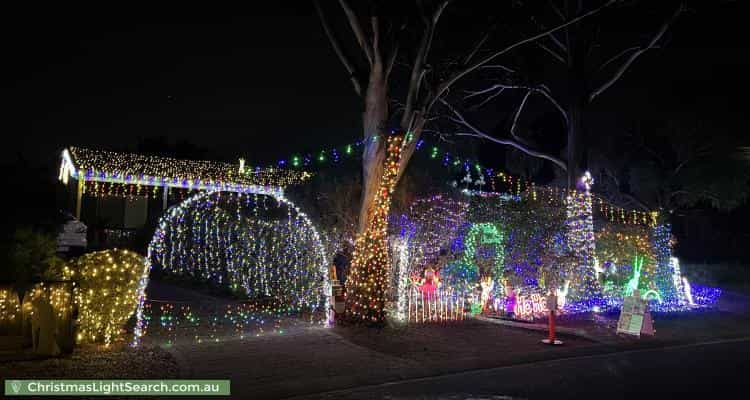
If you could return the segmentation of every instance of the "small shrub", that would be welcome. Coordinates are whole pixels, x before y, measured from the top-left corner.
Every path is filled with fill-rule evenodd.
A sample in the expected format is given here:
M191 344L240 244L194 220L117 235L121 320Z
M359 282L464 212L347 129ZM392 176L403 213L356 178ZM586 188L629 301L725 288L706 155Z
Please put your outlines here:
M58 279L63 262L56 254L56 245L55 238L51 235L40 232L28 227L22 227L16 229L13 235L6 255L8 264L7 273L2 276L2 280L15 282L21 285L30 285L30 282L47 279ZM22 287L22 293L27 288Z
M140 283L144 275L148 273L148 265L145 258L133 251L113 249L86 254L72 261L64 270L65 277L76 281L77 285L74 291L74 298L79 310L79 333L77 338L79 342L103 342L108 344L118 337L123 326L136 309L141 288Z

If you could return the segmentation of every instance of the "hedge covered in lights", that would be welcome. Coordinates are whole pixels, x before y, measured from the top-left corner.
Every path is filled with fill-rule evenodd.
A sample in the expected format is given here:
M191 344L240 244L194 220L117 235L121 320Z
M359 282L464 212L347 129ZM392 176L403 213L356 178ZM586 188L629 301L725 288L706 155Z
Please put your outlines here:
M659 223L657 214L631 212L611 207L587 192L568 191L545 187L537 188L532 186L519 195L464 191L456 197L436 196L416 201L408 213L391 219L396 282L394 294L397 317L406 319L408 304L400 299L422 281L426 270L435 270L443 289L461 291L471 305L488 296L483 292L491 288L495 311L505 311L509 301L529 304L511 304L511 309L531 310L531 314L539 313L547 305L542 301L553 287L564 310L573 312L618 307L624 296L631 295L635 289L652 302L652 307L661 310L686 309L701 302L694 301L689 284L681 275L678 261L672 257L669 226ZM708 296L700 298L703 305L716 299ZM489 276L495 281L491 285L482 280ZM475 307L486 309L487 304Z
M65 279L77 281L74 290L74 301L78 308L78 317L79 325L77 339L80 342L110 343L119 337L123 326L134 313L143 289L140 284L143 278L148 272L148 265L143 256L129 250L114 249L89 253L71 261L64 269Z

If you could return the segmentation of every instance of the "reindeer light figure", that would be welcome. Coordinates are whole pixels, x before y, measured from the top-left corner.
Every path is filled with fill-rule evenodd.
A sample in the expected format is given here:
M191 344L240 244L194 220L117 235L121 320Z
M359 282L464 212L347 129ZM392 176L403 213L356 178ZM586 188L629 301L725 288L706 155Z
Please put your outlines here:
M625 296L631 296L634 291L638 289L640 276L644 260L644 256L637 256L636 254L633 267L633 275L627 283L625 289Z

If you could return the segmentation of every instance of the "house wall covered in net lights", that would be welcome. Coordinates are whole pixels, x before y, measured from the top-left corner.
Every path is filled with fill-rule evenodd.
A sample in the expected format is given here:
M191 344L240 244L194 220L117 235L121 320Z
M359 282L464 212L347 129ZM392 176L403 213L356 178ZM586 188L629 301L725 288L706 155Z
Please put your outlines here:
M394 313L399 320L414 320L414 313L422 313L414 304L415 293L423 292L425 270L437 276L438 288L443 292L462 293L471 312L512 313L517 317L532 318L546 313L546 295L554 289L562 312L597 311L619 308L624 296L632 295L634 290L650 301L652 309L663 311L683 310L713 303L721 292L717 289L708 290L711 294L696 300L696 291L681 274L678 260L671 255L671 233L669 225L663 222L658 213L619 209L586 190L571 191L552 187L540 187L532 184L513 194L464 190L453 196L439 195L417 200L407 214L391 217L391 236L394 264L392 301Z

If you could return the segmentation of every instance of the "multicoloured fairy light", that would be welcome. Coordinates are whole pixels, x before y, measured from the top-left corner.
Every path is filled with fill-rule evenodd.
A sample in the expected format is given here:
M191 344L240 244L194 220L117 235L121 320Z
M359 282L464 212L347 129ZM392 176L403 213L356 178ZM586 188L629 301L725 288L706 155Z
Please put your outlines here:
M677 257L670 257L670 266L672 274L672 280L677 298L677 302L681 304L687 303L693 306L690 290L686 288L684 283L688 280L683 277L681 272L679 260Z
M438 264L441 257L441 252L449 253L457 250L455 240L466 221L465 217L469 206L467 202L442 195L437 195L429 197L418 199L413 203L407 213L393 218L389 225L390 229L392 242L391 246L395 251L394 263L396 272L395 294L397 307L397 320L402 321L407 320L406 312L408 296L412 286L410 276L421 276L425 267L431 264Z
M148 258L152 266L157 266L169 273L193 278L226 287L250 299L271 298L278 313L293 313L307 311L320 314L327 310L330 291L327 256L319 234L307 216L286 198L255 194L208 192L197 195L171 208L162 217L149 247ZM146 298L142 297L139 303L134 345L143 334L143 308Z
M409 286L409 251L408 238L401 236L396 236L393 247L395 250L396 260L395 264L396 268L396 291L397 295L396 314L395 316L397 321L405 321L407 316L407 300L406 292Z
M671 260L672 256L671 240L671 227L667 224L662 223L653 227L648 237L654 253L656 266L652 279L658 291L667 305L683 306L687 303L685 297L681 295L680 285L675 285L675 274Z
M169 345L180 343L189 343L220 342L226 338L237 339L246 339L274 334L282 334L299 321L290 313L279 313L277 305L267 302L246 302L225 304L221 302L169 302L154 300L146 300L143 310L143 334L153 340Z
M464 190L470 200L465 202L466 210L460 219L448 217L433 207L422 207L419 214L394 219L394 232L400 234L397 239L408 238L409 259L406 264L414 273L420 270L420 248L428 248L432 255L447 248L453 253L472 247L471 227L489 221L503 227L507 238L499 253L505 255L505 277L512 281L511 290L524 295L520 302L522 311L528 308L532 317L534 306L530 296L536 295L539 308L546 295L542 289L557 284L544 282L542 272L559 263L561 267L556 281L564 286L556 288L560 312L578 312L619 308L627 288L637 288L652 304L653 309L660 311L684 310L690 306L689 296L695 297L696 289L689 289L676 264L668 261L671 256L669 227L658 223L658 213L623 214L623 218L613 218L593 205L600 200L586 191L591 188L592 180L585 176L581 181L581 191L569 191L531 185L519 195ZM455 290L455 281L467 275L453 266L466 264L460 255L456 260L437 263L442 281ZM700 305L711 304L721 291L703 289ZM503 309L505 293L496 292L493 302L497 310ZM398 301L413 295L400 290L395 294ZM479 295L474 296L464 291L463 295L474 303L479 303ZM478 290L481 277L474 276L471 287ZM429 236L421 237L416 233L422 230L432 232ZM568 270L567 259L576 260ZM572 257L565 254L566 248L572 250ZM632 279L634 273L639 277L637 283ZM562 258L553 254L562 251Z
M567 245L573 252L576 262L573 273L577 278L572 294L574 299L592 298L601 295L601 289L596 278L596 271L594 267L595 245L592 202L591 196L587 191L583 193L574 194L567 196L567 218L568 236Z
M237 164L209 161L187 160L172 158L71 147L63 151L59 178L65 183L72 177L80 181L133 186L158 187L210 191L229 191L233 192L279 194L284 187L302 183L308 180L311 176L309 172L274 168L248 168L242 162L242 169Z
M357 237L349 276L347 280L346 307L347 318L356 323L376 324L383 323L385 319L385 307L387 292L389 287L391 268L387 239L388 219L391 203L392 194L397 180L402 150L403 136L397 135L388 136L386 147L386 157L383 172L372 208L368 211L366 227L365 231Z
M505 238L503 232L499 230L496 224L487 222L472 224L464 238L464 246L463 255L461 260L462 264L476 271L477 276L483 273L492 275L494 281L500 282L503 278L504 268ZM476 261L481 258L487 258L491 259L489 271L479 271L479 266ZM477 251L481 248L486 251L488 247L491 254L478 254Z

